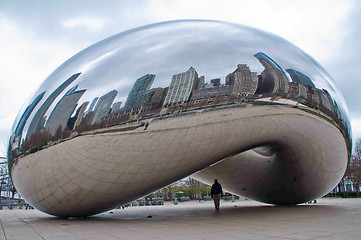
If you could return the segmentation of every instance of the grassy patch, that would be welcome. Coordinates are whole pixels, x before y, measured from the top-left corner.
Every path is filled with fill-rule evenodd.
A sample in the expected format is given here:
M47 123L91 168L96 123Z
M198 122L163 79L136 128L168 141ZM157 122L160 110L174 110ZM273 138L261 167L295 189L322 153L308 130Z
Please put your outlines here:
M336 124L333 122L334 121L325 116L311 110L307 109L299 108L300 109L311 114L315 115L324 119L334 125Z

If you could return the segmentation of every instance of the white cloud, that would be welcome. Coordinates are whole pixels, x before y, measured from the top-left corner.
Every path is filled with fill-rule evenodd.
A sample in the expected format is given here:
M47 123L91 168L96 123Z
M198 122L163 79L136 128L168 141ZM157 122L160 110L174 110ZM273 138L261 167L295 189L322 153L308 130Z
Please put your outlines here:
M351 121L352 133L353 137L353 141L356 142L357 139L361 139L361 117L352 117Z
M62 22L62 26L66 28L84 28L89 31L96 31L102 28L105 24L105 20L99 19L94 17L84 16L80 16L82 17L78 17L66 20Z
M2 57L0 60L0 137L0 145L5 141L10 133L10 129L17 113L25 102L38 87L43 80L63 62L74 54L74 49L61 39L42 39L42 37L7 18L2 17L0 20L0 50Z
M351 0L340 1L336 0L295 0L291 1L285 0L274 1L254 0L247 0L243 1L233 0L204 0L198 1L188 0L176 1L154 0L148 5L147 12L156 12L155 17L158 21L180 19L209 19L233 22L258 28L272 32L283 37L292 42L305 51L310 53L317 58L328 59L333 52L333 49L339 45L346 34L343 29L346 18L353 5Z
M28 35L25 30L19 28L15 23L3 18L0 21L0 43L1 41L0 50L3 56L0 60L0 98L2 103L7 103L0 105L0 117L1 127L8 127L14 119L16 113L29 95L33 91L40 82L40 80L36 80L36 76L40 76L45 73L39 71L36 75L35 69L40 67L34 62L31 56L32 52L32 46L24 39L24 35Z

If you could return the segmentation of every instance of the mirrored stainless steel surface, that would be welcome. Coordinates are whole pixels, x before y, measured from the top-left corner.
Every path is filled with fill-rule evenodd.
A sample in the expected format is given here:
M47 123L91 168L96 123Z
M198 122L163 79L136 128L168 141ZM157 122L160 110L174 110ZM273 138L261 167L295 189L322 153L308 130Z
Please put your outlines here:
M14 123L9 142L8 159L13 181L18 191L27 201L40 210L58 216L89 216L121 205L190 175L206 183L212 183L216 177L228 192L268 203L281 204L293 204L305 202L321 196L331 190L343 176L350 153L351 144L349 119L345 102L329 74L314 60L300 49L278 36L245 26L215 21L172 21L149 25L120 33L95 44L75 55L55 70L42 84L20 111Z

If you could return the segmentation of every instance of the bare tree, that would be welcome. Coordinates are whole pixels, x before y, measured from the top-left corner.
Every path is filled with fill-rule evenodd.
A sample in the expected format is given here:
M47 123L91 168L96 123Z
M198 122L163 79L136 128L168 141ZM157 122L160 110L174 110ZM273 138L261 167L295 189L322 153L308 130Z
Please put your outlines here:
M8 169L7 162L5 157L0 157L0 181L6 180L8 176Z
M5 186L7 182L9 174L8 175L8 170L6 158L0 156L0 202L1 204L1 200L2 196L1 193L3 190L3 186Z
M346 174L347 178L351 181L355 188L357 197L359 197L359 189L361 182L361 139L358 139L356 143L355 148L350 160Z

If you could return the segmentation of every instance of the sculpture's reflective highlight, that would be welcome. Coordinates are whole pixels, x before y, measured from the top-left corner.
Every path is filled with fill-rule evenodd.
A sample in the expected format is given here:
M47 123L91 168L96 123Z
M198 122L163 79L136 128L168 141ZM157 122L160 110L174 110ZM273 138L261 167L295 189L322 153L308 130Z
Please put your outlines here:
M349 123L345 102L327 73L311 58L295 46L277 36L244 26L214 21L176 21L150 25L121 33L100 42L75 55L52 73L18 114L9 143L8 159L14 184L21 195L39 210L58 216L85 216L98 213L133 200L191 174L196 178L207 183L212 183L215 178L219 179L226 191L261 201L278 204L292 204L306 202L329 192L338 182L345 171L351 144Z

